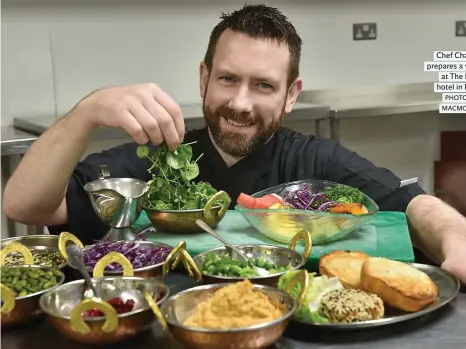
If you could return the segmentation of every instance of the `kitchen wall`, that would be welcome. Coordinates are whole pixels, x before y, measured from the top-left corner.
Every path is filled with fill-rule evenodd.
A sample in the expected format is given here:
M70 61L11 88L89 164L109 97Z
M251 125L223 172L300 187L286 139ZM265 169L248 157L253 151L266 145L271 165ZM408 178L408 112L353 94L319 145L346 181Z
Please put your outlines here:
M222 0L202 1L197 5L187 1L136 0L132 1L108 0L2 0L2 124L11 124L14 117L23 115L63 114L85 95L102 86L150 81L156 82L180 103L199 102L198 83L198 65L203 56L211 29L217 23L220 12L239 8L243 2ZM301 70L305 89L334 88L437 80L437 75L423 71L423 62L432 59L433 50L457 50L466 48L466 39L454 37L454 21L466 19L466 0L424 1L418 0L378 1L296 0L292 1L268 1L278 7L293 21L304 41ZM341 125L341 141L378 164L391 168L402 177L420 176L421 184L429 191L432 187L432 167L437 155L437 134L441 129L466 129L465 116L424 114L343 121ZM378 24L378 40L357 42L352 41L352 23L374 21ZM302 123L293 126L304 132L313 132L311 124ZM101 142L92 146L92 152L108 147L115 143Z

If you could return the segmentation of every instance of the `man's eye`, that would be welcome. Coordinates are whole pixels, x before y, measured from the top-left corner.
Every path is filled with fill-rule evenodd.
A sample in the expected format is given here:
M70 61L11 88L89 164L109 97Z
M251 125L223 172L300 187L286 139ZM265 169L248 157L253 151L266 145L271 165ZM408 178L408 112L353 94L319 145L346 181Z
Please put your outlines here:
M227 76L223 76L219 79L224 81L227 82L232 82L235 80L231 77Z
M259 85L260 88L265 89L270 89L273 87L269 84L264 82L260 82Z

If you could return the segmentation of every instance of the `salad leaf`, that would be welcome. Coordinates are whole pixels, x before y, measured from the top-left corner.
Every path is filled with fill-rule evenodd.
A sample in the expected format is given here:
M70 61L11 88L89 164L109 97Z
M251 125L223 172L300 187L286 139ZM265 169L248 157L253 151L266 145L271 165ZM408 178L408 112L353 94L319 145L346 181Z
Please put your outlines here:
M299 306L294 315L297 320L313 323L328 323L329 321L327 318L319 313L320 302L323 295L336 289L342 289L343 287L338 278L329 278L326 276L315 276L315 273L308 273L309 283L309 287L306 293L303 304ZM294 275L299 271L294 270L288 272L280 277L277 287L283 291ZM296 284L291 291L291 296L296 299L301 289L301 285Z
M147 183L148 188L142 200L143 206L157 210L185 210L200 209L204 207L209 200L218 191L206 182L202 182L194 183L193 180L199 176L199 167L197 163L200 157L192 162L192 153L191 143L181 143L176 150L170 151L165 143L163 143L155 149L151 155L148 146L138 146L136 155L140 158L146 158L150 161L151 165L148 171L152 175L152 179ZM220 200L215 205L221 204Z

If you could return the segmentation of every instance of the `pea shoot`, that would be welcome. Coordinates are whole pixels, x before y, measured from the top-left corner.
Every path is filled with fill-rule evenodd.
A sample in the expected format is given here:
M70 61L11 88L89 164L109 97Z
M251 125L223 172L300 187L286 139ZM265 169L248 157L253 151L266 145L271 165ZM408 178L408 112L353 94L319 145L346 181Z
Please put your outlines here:
M191 143L182 143L175 151L170 151L165 143L157 147L151 155L150 150L147 146L138 146L136 155L140 158L147 158L151 165L148 171L153 177L148 183L148 188L142 201L143 205L148 208L158 210L183 210L202 209L210 198L218 191L208 183L200 181L196 183L193 181L199 174L199 167L197 163L203 154L193 161L193 156Z

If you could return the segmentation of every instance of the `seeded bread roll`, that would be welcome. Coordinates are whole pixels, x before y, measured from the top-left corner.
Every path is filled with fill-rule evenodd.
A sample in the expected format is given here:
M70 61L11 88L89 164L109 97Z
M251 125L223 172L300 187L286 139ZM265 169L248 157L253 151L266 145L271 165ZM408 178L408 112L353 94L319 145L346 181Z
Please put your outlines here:
M329 277L337 277L345 288L357 289L361 289L361 282L360 275L363 262L370 257L370 256L362 252L340 251L334 251L321 257L319 263L319 271L321 275L325 275Z
M381 298L374 294L365 291L352 289L340 289L326 293L322 297L319 309L319 313L327 318L332 323L349 323L374 320L382 318L384 315L384 304Z
M408 312L415 312L424 308L435 301L438 295L438 289L436 285L427 274L409 265L404 263L383 258L369 258L364 261L361 271L361 281L363 289L379 295L386 304L398 309Z

